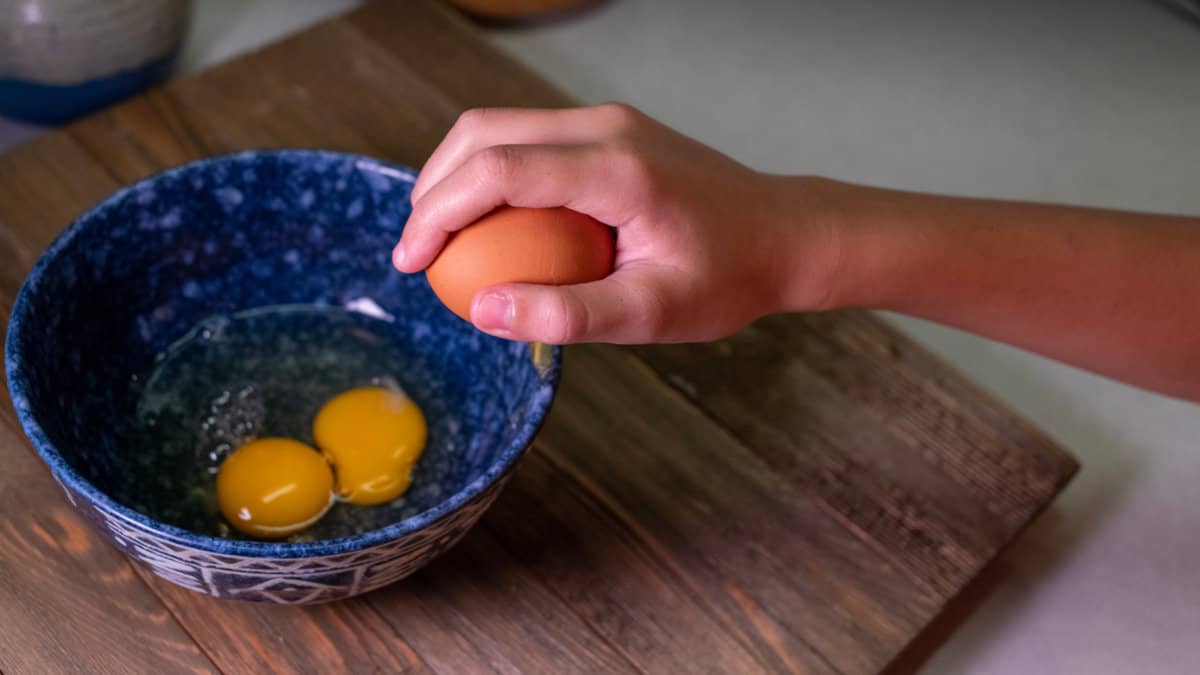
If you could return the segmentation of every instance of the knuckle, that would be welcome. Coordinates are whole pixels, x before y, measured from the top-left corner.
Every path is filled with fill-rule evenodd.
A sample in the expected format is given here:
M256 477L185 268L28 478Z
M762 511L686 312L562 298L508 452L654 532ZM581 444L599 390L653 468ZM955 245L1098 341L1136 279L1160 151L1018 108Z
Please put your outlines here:
M643 117L640 111L628 104L620 102L607 102L595 106L594 110L605 118L617 132L627 132L637 127Z
M668 322L667 302L662 294L654 289L647 288L642 291L635 311L636 315L635 319L647 332L652 340L666 334L669 327Z
M519 158L518 154L512 146L491 146L477 154L481 181L493 181L501 183L509 182L518 169Z
M611 143L610 150L615 171L633 184L647 186L654 182L655 174L649 155L634 141L623 139Z
M476 128L482 125L483 121L490 114L487 108L472 108L462 112L457 119L453 127L454 130L464 133L469 133Z
M408 218L404 225L402 237L406 242L412 242L422 237L428 228L427 223L431 206L423 200L413 205Z
M622 280L619 293L624 299L621 310L621 323L636 327L632 334L639 340L649 342L658 341L669 335L672 327L669 297L670 289L660 280L644 278L633 280Z
M589 313L585 304L567 293L555 293L553 300L549 304L549 311L546 323L546 340L553 344L565 344L579 340L587 335L589 321Z

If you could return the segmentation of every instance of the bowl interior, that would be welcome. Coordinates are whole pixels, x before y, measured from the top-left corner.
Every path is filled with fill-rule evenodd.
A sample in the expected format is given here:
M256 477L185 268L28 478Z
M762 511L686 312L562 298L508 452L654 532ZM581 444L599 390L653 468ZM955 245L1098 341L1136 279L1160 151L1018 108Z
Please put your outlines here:
M146 459L160 450L152 441L130 435L126 422L134 416L144 377L160 354L201 322L266 306L296 304L329 307L361 306L364 298L391 318L395 346L391 353L404 386L425 411L429 422L431 456L421 459L409 498L390 508L374 508L361 530L379 528L466 499L495 479L520 452L549 405L557 374L534 366L528 346L484 336L440 305L422 276L395 273L388 259L408 214L413 171L360 157L313 151L275 151L224 156L185 165L130 186L85 215L55 242L30 275L15 307L7 351L14 399L36 445L61 480L130 513L163 521L162 506L174 498L175 480ZM167 517L166 524L206 535L214 533Z

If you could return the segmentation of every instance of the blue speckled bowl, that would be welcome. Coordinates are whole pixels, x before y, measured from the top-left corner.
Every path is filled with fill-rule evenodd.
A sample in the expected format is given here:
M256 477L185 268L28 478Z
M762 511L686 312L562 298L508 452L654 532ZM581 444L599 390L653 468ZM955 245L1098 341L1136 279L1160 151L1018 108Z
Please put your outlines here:
M30 273L14 305L7 340L6 365L12 399L25 431L71 501L129 556L171 582L214 596L280 603L312 603L349 597L404 578L453 545L483 515L532 439L552 403L560 372L561 350L540 350L483 335L442 307L421 275L405 276L392 270L388 257L410 211L409 194L416 172L368 158L328 152L287 150L250 152L207 159L174 168L121 190L78 219L52 244ZM444 487L445 501L413 517L353 537L292 544L225 539L200 535L155 520L123 504L112 477L135 453L155 451L121 444L110 421L131 415L130 375L148 371L156 354L207 316L267 305L299 303L340 306L362 297L370 297L393 317L412 349L429 360L463 394L465 447L457 479Z

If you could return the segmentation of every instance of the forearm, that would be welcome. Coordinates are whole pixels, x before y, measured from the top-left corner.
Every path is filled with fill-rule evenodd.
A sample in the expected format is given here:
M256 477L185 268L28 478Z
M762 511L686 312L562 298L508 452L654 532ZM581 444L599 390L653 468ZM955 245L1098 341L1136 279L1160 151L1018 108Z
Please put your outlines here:
M1135 384L1178 396L1200 400L1200 219L1035 204L952 198L869 188L830 181L810 182L831 225L836 266L829 297L829 306L886 309L954 326Z

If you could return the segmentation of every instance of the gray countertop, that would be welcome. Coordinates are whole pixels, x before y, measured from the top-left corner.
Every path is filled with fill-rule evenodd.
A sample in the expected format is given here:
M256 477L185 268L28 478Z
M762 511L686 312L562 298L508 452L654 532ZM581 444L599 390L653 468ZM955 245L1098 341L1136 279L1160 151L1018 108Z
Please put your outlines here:
M583 101L623 100L759 169L811 173L899 188L1170 212L1200 213L1200 28L1148 1L1096 0L977 2L926 0L898 3L801 0L614 0L573 19L526 28L490 31L501 46ZM1136 390L978 337L904 317L889 317L1057 439L1080 458L1084 468L1053 508L1035 523L972 590L977 606L925 667L931 673L1062 673L1197 672L1200 620L1200 501L1191 497L1200 481L1200 407ZM184 57L185 69L207 65L358 4L355 0L203 0ZM31 130L0 124L0 147Z

